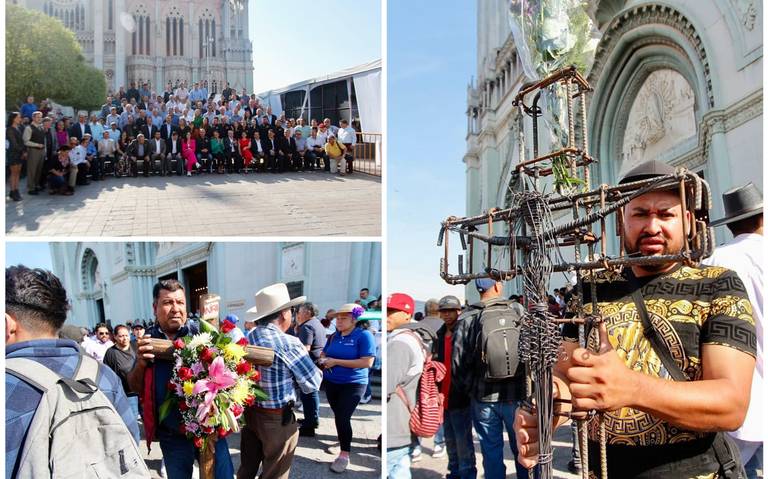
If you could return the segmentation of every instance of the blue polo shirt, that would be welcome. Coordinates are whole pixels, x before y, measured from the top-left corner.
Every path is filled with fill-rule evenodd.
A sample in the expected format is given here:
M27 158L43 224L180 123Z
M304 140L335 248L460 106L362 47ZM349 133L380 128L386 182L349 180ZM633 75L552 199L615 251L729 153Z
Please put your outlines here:
M349 334L344 336L337 331L328 340L323 350L327 357L348 360L358 359L364 357L376 357L376 347L373 335L367 330L356 328ZM337 365L324 370L324 379L335 384L368 384L368 368L350 368Z

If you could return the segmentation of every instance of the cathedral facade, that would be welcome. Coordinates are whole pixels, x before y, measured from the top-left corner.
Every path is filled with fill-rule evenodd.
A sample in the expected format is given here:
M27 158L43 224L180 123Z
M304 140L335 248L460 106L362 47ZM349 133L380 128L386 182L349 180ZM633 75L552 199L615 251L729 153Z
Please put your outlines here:
M589 94L586 119L589 133L589 151L599 162L592 166L592 185L615 184L628 170L644 161L654 159L695 171L710 183L713 202L710 218L723 217L722 193L751 181L763 190L762 127L763 77L762 44L762 2L750 0L655 1L639 0L588 0L588 11L600 33L593 65L584 75L595 90ZM506 208L515 165L521 161L517 109L512 103L525 78L508 20L509 0L485 0L477 2L477 78L467 88L467 150L464 156L467 190L466 215L475 216L494 207ZM715 229L718 244L731 237L723 226ZM618 238L610 238L609 253L618 249ZM466 288L470 302L476 298L475 288ZM526 158L531 158L531 139L527 139ZM475 254L475 261L481 261L483 254Z
M132 81L138 84L148 83L151 90L161 92L168 83L186 82L189 86L194 82L208 81L210 91L221 91L226 80L239 91L244 88L251 92L253 88L252 42L249 38L249 9L245 1L241 9L224 0L13 0L20 6L41 11L60 20L69 29L73 31L87 61L104 72L109 90L116 91L122 86L127 89Z

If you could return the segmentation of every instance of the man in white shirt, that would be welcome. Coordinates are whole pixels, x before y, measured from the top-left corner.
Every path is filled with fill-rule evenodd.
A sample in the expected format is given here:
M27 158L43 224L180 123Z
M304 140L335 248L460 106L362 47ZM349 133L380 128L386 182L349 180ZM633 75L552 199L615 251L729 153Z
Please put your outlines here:
M95 338L89 341L83 343L85 353L102 363L106 352L106 351L114 345L110 338L110 333L108 327L102 323L96 326Z
M104 171L104 165L105 161L110 161L114 168L117 162L117 159L115 154L117 149L116 141L110 138L110 131L108 130L103 132L102 137L98 142L97 147L97 153L96 161L98 164L97 169L100 173L96 179L103 179Z
M69 185L72 190L76 184L86 184L85 182L86 176L90 168L90 164L87 160L87 149L80 143L76 137L70 137L70 145L71 149L69 153L69 157L71 166L71 171L73 170L77 172L76 174L71 174L69 180Z
M766 419L763 407L768 399L765 394L765 375L763 357L763 305L765 289L764 280L763 198L762 192L751 182L743 186L732 189L723 194L725 217L711 223L713 227L726 225L732 234L733 239L716 248L712 256L704 260L704 264L724 267L735 271L743 282L751 303L757 338L757 354L750 399L750 404L744 422L740 428L729 433L738 445L741 453L741 458L749 478L757 477L756 470L762 468L763 442L765 438L764 427Z
M352 173L353 169L352 163L354 158L354 146L356 143L357 132L349 124L347 120L344 119L340 121L340 127L338 130L338 140L345 146L346 150L345 154L347 162L347 173Z
M310 165L314 164L314 168L319 169L320 167L320 160L323 159L324 165L329 165L325 152L324 147L326 140L319 137L318 128L312 126L310 136L307 140L307 147L308 151L306 155L306 159Z
M334 136L338 136L337 135L339 128L339 127L336 126L331 124L331 122L330 118L326 118L322 121L328 131L329 132L333 134Z

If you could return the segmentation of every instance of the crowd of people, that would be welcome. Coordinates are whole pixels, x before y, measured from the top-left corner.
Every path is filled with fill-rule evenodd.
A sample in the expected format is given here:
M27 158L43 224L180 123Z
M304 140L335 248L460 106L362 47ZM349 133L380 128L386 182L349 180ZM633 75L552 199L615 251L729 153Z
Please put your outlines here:
M19 182L23 168L27 175L27 194L36 195L47 189L49 194L72 195L76 186L104 180L109 175L128 176L213 174L282 173L293 171L321 171L342 175L352 174L358 133L348 120L342 119L334 126L330 118L312 119L308 125L304 118L286 118L285 113L274 115L271 106L263 106L256 94L238 93L227 85L219 95L208 94L207 86L196 83L189 89L184 82L173 86L169 83L163 93L152 92L146 84L138 88L132 83L127 92L122 88L116 93L110 92L99 112L88 115L82 111L75 118L59 115L43 101L39 107L31 95L18 111L8 114L6 154L10 172L9 196L15 201L20 201Z
M184 286L176 280L159 280L152 292L155 319L151 322L137 320L116 325L101 323L92 329L65 324L68 307L67 292L57 277L45 270L17 266L6 268L6 361L21 358L41 364L60 381L77 393L85 385L104 394L120 424L91 431L87 436L103 443L85 455L67 459L81 473L100 453L118 459L102 458L105 477L134 473L133 477L149 477L149 471L141 456L132 455L139 443L139 416L144 427L148 447L157 440L163 455L161 475L170 479L191 478L197 453L192 440L180 432L181 414L173 409L160 421L160 409L174 365L173 361L158 357L150 339L177 339L201 333L200 320L187 311ZM239 469L235 471L226 440L215 442L215 478L288 478L299 436L314 436L319 423L321 387L333 414L338 438L337 457L329 466L331 471L342 474L349 466L353 433L351 419L359 403L370 401L370 370L381 357L374 334L378 327L380 298L371 297L365 287L355 301L328 311L321 321L317 306L302 297L291 299L285 284L279 283L258 291L242 325L236 315L229 315L222 321L232 323L225 332L234 342L245 337L249 344L270 348L276 353L271 366L259 366L259 385L267 397L246 408L241 436ZM29 464L27 450L34 446L25 439L40 416L48 415L51 390L45 396L38 387L44 379L20 369L6 375L7 399L6 430L6 478L54 476L62 469L50 460L58 451L36 448L48 460ZM88 410L88 405L82 403L67 410L69 415ZM304 420L297 421L294 411L304 409ZM95 363L87 375L81 365ZM76 446L86 438L68 438ZM41 421L46 434L50 422ZM131 438L120 447L120 438Z
M544 311L552 318L574 318L583 303L583 314L601 313L603 320L590 329L588 349L580 343L578 325L562 321L560 351L554 370L555 428L566 423L570 415L596 410L605 416L608 477L635 478L757 478L762 466L763 442L761 406L765 403L763 369L763 194L751 183L724 193L725 216L710 225L727 227L734 238L718 248L701 265L670 262L625 267L621 270L599 270L584 278L583 288L572 285L556 289L536 305L523 296L503 296L504 284L488 278L474 280L481 300L464 306L453 295L427 302L418 322L413 298L405 293L392 293L387 300L387 474L390 479L410 478L412 464L421 459L425 423L442 423L434 435L433 457L447 456L447 478L474 479L478 474L473 436L479 441L483 476L488 479L506 478L504 459L505 442L515 460L516 478L535 477L539 458L537 410L528 400L526 370L519 356L518 336L525 316ZM677 189L643 193L624 206L624 247L627 255L671 255L681 251L692 220L684 209ZM575 421L571 422L572 445L568 470L601 477L599 416L587 416L588 454L580 451ZM652 160L628 172L620 184L669 174L672 168ZM430 413L429 402L442 404L442 416ZM593 311L593 293L599 311Z

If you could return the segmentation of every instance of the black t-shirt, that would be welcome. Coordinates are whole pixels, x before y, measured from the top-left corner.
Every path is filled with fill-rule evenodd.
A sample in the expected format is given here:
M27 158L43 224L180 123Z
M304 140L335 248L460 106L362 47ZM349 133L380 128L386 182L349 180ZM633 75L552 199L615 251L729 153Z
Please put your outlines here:
M115 345L106 351L103 362L115 372L121 380L124 390L127 394L131 392L127 382L128 373L132 370L135 362L135 352L133 348L129 347L127 351L122 351Z
M319 357L326 343L325 329L317 318L312 318L298 327L298 337L302 343L302 344L311 346L310 347L309 353L313 360L317 360Z
M697 267L679 266L667 273L638 279L650 319L677 364L691 380L701 380L701 349L704 344L716 344L736 349L752 356L756 355L756 334L751 305L742 282L735 272L719 267ZM651 477L639 474L643 468L688 457L697 459L669 473L653 472L652 477L707 477L713 472L708 446L714 434L685 430L645 412L626 407L604 413L607 436L609 475L625 477ZM629 368L659 378L673 380L643 333L642 324L633 300L630 282L618 272L599 271L595 275L595 281L598 311L606 321L608 333L614 349ZM584 313L591 314L593 306L591 302L592 284L584 282ZM588 426L590 441L599 441L599 424L596 416ZM577 338L578 329L569 324L563 331L567 338ZM590 468L595 471L597 444L593 442L590 453ZM592 329L588 344L594 349L598 340L598 332Z

